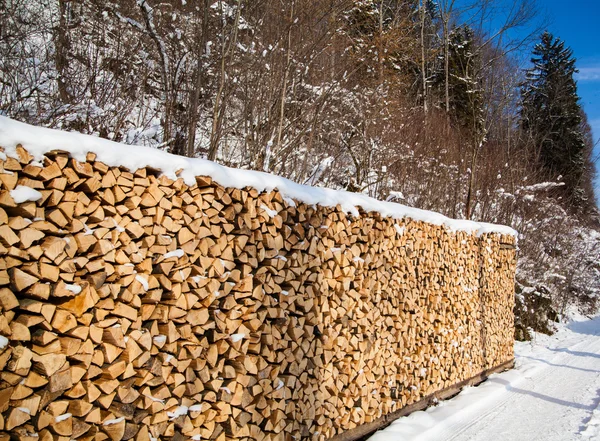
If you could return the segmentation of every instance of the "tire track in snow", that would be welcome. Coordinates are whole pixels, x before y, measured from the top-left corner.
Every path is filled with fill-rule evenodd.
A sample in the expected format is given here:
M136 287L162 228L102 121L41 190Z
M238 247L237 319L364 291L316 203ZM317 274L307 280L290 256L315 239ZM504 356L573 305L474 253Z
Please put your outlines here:
M537 413L548 407L544 401L550 402L554 405L568 406L568 408L561 407L563 416L568 419L568 414L588 414L593 410L592 415L587 417L588 423L583 425L590 437L581 439L599 439L600 412L596 386L589 387L589 377L593 377L592 384L600 386L600 373L596 357L600 358L600 339L597 333L585 335L577 334L564 340L552 342L545 350L534 354L524 354L518 359L525 365L532 363L546 366L546 368L535 368L528 374L523 372L524 380L506 384L507 392L500 402L487 411L480 408L481 415L461 426L454 427L455 432L445 430L437 439L446 441L485 440L490 439L496 425L499 432L512 422L505 415L511 415L515 408L529 409L529 413L526 417L530 426L536 426ZM576 429L570 434L562 434L557 438L546 438L541 427L539 433L531 429L529 433L513 433L515 439L556 439L565 440L578 438ZM569 393L568 399L561 394L561 384L574 388ZM595 397L590 406L585 397ZM526 402L532 405L518 405ZM516 420L521 415L514 415ZM501 374L497 378L506 376Z
M600 389L596 389L596 397L594 401L594 409L589 417L583 423L582 429L580 433L582 440L596 440L600 439Z
M466 389L453 399L443 402L437 407L402 418L373 436L370 441L403 441L414 440L457 441L534 440L555 441L578 440L584 441L600 439L600 318L588 322L573 324L572 330L563 330L551 337L542 337L532 344L518 344L517 369L491 376L489 380L477 387Z
M489 409L482 411L481 402L473 403L473 408L469 415L457 415L454 422L435 434L437 439L451 441L457 438L478 424L486 420L491 416L497 413L508 404L516 399L519 394L515 388L541 375L546 375L551 376L558 368L539 361L530 362L522 372L521 376L505 384L505 389L498 393L498 397L491 397L489 400ZM497 381L501 374L492 376L488 381L492 382ZM473 419L469 418L471 413L477 414Z

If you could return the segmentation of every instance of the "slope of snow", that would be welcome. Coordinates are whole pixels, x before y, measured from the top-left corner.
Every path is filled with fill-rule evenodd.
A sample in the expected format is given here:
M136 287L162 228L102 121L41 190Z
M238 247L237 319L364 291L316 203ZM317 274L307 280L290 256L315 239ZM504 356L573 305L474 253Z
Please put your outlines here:
M388 427L372 436L369 441L407 441L411 440L462 441L545 441L600 440L600 317L591 320L572 323L553 336L538 335L534 342L516 344L516 369L504 373L492 375L488 381L477 387L467 388L456 397L428 410L417 412L397 420Z
M277 188L285 197L298 200L309 204L330 207L341 206L342 210L355 216L359 215L358 206L368 212L379 212L384 216L399 219L406 217L436 225L443 225L454 231L458 230L479 234L494 232L516 236L516 232L509 227L448 218L438 213L417 209L394 203L379 201L364 195L350 192L301 185L281 177L261 172L228 168L206 160L172 155L162 151L146 147L126 145L91 136L73 132L67 132L32 126L0 116L0 144L8 156L16 157L16 146L21 143L37 161L43 160L44 154L52 150L68 151L72 157L80 161L85 161L87 153L92 152L96 154L98 160L110 166L123 166L133 171L144 167L148 167L159 170L171 179L181 178L189 185L195 184L195 176L209 176L222 185L237 188L252 187L260 191L270 191Z

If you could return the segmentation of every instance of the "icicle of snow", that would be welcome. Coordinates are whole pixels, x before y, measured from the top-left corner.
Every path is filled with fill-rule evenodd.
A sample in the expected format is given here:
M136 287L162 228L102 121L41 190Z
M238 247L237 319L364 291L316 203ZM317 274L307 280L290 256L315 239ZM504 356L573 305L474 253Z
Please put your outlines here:
M189 409L190 412L197 412L202 410L202 405L200 404L197 404L190 406Z
M261 203L260 208L264 210L270 218L276 217L275 216L279 213L275 210L269 209L266 205L262 204Z
M21 185L17 185L14 190L10 190L10 194L14 201L18 204L30 201L34 202L39 200L42 198L42 194L38 191L32 188L25 186Z
M7 346L9 342L7 338L4 336L0 335L0 349L2 349Z
M65 287L68 291L72 292L77 295L78 294L80 294L82 290L81 286L80 286L76 284L66 284Z
M296 202L292 199L288 197L284 196L283 198L284 202L285 202L291 207L296 207Z
M201 280L207 279L207 277L203 276L201 276L197 275L190 278L196 283L200 283Z
M119 232L123 232L126 230L122 226L121 227L113 217L112 219L115 225L116 230Z
M174 410L176 411L171 412L167 412L167 416L172 420L173 420L181 416L187 415L188 411L188 407L186 406L181 405Z
M245 334L241 333L237 333L239 334L232 334L230 337L233 343L237 342L241 340L245 337Z
M182 249L178 249L173 251L165 253L163 257L166 259L173 257L181 258L184 254L184 252Z
M405 231L405 227L400 227L399 225L395 224L394 223L394 229L395 227L397 234L402 237Z
M147 280L145 279L140 275L136 275L135 280L136 280L141 284L145 291L148 291L149 289L149 284Z
M55 422L60 422L72 417L72 414L70 413L65 413L65 414L58 416L55 418Z
M145 397L149 398L151 401L156 402L164 403L165 401L164 399L156 398L150 395L142 395Z
M284 382L280 379L278 377L278 383L275 390L279 390L283 388L284 386Z
M125 418L123 417L119 417L119 418L107 420L103 423L103 426L105 426L117 424L123 421L124 421Z
M166 336L161 334L162 335L158 335L153 338L153 341L158 344L162 344L166 342L167 337Z
M24 413L31 415L31 412L29 408L23 407L17 407L16 409ZM71 415L69 414L68 414L69 416Z

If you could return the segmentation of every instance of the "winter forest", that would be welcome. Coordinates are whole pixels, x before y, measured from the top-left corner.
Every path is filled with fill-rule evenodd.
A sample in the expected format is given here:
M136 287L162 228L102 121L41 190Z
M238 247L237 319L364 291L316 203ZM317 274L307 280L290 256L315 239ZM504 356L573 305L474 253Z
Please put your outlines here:
M600 235L593 181L595 173L591 130L577 94L576 61L567 43L545 31L539 20L535 2L524 0L497 1L487 0L126 0L0 0L0 114L26 123L81 132L129 144L149 146L180 155L206 158L229 166L277 174L303 184L342 189L437 212L453 217L510 225L519 232L519 263L516 287L517 338L527 338L529 328L546 331L547 321L575 306L588 313L595 311L600 287Z

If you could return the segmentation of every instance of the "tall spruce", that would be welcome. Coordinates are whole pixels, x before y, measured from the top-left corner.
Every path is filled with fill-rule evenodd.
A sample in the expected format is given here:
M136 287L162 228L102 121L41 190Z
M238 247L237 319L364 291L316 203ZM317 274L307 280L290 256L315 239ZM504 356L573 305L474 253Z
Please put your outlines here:
M481 69L481 61L476 54L475 45L475 34L472 28L466 25L462 25L452 30L449 37L448 52L448 85L449 113L457 124L466 130L470 135L478 140L483 130L483 103L482 90L477 77ZM435 81L440 89L444 87L445 81L443 67L437 73ZM444 94L440 92L440 98Z
M521 124L523 140L531 150L546 179L562 179L564 186L563 196L568 204L578 208L583 208L591 202L587 182L592 177L586 172L586 143L582 128L582 111L577 93L577 85L573 75L578 71L575 66L576 60L571 49L565 46L564 42L546 31L541 37L541 41L535 46L532 59L533 67L526 72L526 79L522 89Z

